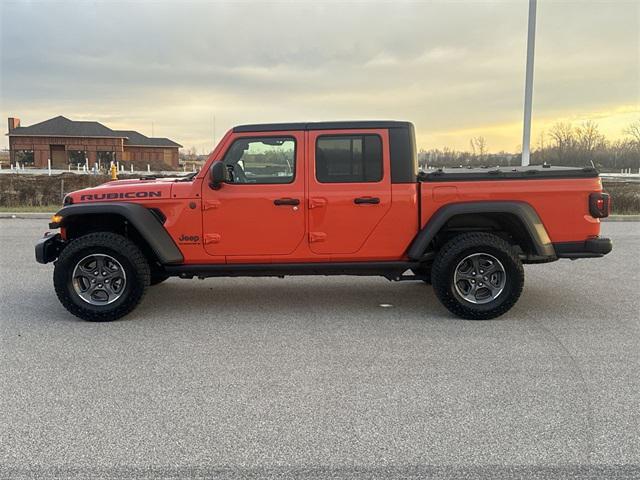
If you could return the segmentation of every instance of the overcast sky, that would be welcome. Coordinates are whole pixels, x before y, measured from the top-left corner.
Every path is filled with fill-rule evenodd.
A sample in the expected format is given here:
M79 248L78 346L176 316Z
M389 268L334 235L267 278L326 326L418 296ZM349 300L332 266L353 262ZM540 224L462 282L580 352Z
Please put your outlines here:
M97 120L112 128L135 129L147 135L164 136L205 153L213 148L213 115L217 140L233 124L262 122L353 119L408 119L416 124L419 148L450 146L469 150L469 137L483 134L491 151L516 149L520 147L528 1L322 2L259 2L117 1L83 2L1 1L0 113L6 129L6 117L18 116L26 126L61 114L75 120ZM616 138L630 121L640 118L640 0L583 1L539 0L533 116L533 140L554 121L595 119L605 133Z

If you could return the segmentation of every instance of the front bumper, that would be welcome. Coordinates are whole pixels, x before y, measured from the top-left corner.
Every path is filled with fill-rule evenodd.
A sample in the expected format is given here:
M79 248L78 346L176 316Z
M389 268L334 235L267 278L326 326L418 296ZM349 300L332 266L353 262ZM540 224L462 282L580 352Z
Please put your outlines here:
M49 263L57 258L64 245L64 242L60 234L53 234L48 232L35 244L35 252L36 262L44 264Z
M612 248L612 243L610 239L597 237L595 238L590 238L583 242L575 242L553 243L557 258L568 258L572 259L583 258L596 258L601 257L611 252Z

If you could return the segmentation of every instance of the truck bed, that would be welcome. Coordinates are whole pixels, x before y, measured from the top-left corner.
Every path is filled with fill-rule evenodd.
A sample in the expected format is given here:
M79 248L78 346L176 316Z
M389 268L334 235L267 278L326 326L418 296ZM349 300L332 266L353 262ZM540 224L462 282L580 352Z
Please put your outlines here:
M600 229L599 220L591 216L589 210L589 194L603 190L597 169L591 168L532 166L526 167L448 168L425 172L420 175L420 208L421 228L425 225L439 209L454 203L475 202L515 202L528 204L537 212L552 243L580 241L598 236Z

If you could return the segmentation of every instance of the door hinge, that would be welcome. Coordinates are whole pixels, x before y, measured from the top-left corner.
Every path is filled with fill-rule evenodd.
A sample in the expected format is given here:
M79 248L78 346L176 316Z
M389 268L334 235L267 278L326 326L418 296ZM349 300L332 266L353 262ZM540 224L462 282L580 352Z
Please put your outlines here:
M326 206L327 202L328 201L324 198L310 198L309 201L309 209L312 209Z
M219 243L221 236L220 234L205 234L204 237L204 245L208 244Z
M309 235L309 242L311 243L322 242L326 240L327 234L323 232L310 232Z
M203 210L216 209L220 207L220 201L216 200L211 200L203 202Z

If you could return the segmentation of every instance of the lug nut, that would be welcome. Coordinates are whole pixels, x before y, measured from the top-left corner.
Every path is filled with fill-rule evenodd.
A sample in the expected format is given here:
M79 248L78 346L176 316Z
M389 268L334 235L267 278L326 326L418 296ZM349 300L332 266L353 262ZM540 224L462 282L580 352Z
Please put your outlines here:
M483 286L483 283L481 282L477 285L482 286Z

